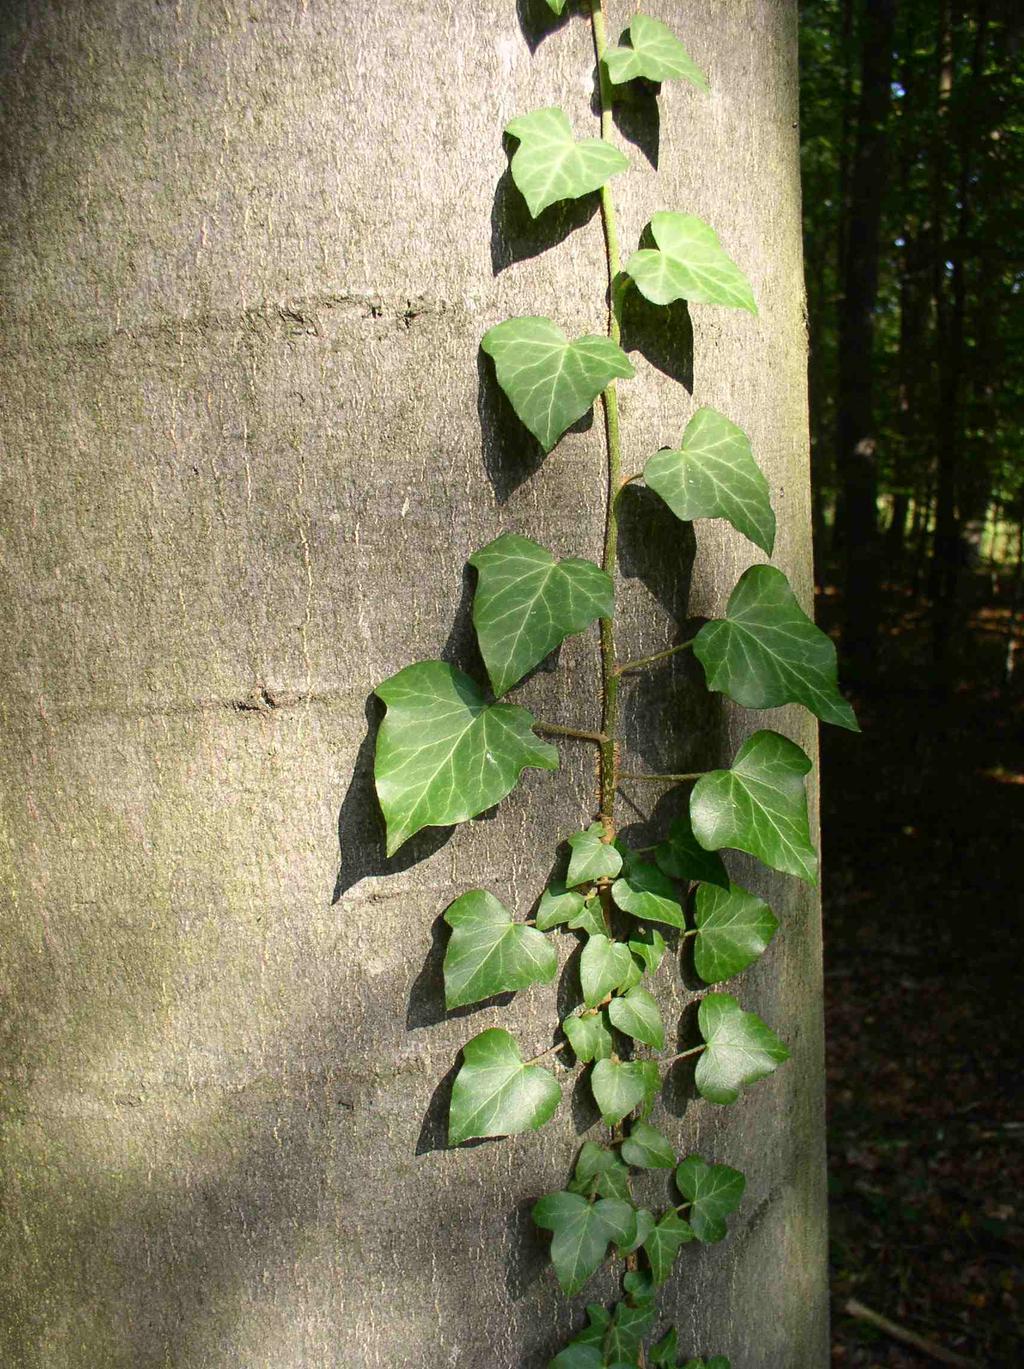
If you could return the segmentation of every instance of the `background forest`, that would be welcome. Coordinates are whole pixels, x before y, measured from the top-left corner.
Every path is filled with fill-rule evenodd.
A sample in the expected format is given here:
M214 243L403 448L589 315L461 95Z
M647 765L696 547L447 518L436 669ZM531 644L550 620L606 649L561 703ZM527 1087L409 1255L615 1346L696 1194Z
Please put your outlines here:
M1024 330L1019 298L1024 278L1023 6L1013 0L802 0L801 13L802 141L818 616L837 635L864 730L862 739L823 729L825 894L835 1364L1019 1364L1022 1254L1018 1015L1024 785L1022 619ZM881 1330L864 1308L898 1324Z

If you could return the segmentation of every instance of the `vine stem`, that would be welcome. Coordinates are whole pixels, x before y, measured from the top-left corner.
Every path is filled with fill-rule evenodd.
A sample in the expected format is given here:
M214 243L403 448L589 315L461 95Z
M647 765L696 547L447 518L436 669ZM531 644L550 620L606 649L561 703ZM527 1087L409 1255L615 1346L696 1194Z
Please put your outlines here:
M681 1060L691 1057L700 1053L706 1049L706 1043L694 1047L659 1062L667 1068Z
M691 638L684 642L666 650L644 657L635 659L624 663L617 668L619 676L646 668L669 658L692 647L696 638Z
M568 1041L563 1041L552 1046L531 1058L523 1062L524 1066L529 1066L552 1055L559 1053L567 1047Z
M573 738L590 741L603 746L607 739L605 733L584 730L540 721L535 721L532 726L538 731L552 735Z
M628 772L621 773L620 778L628 780L643 782L684 782L696 780L711 772L706 771L696 772L652 774L644 774Z
M614 837L614 810L618 763L618 675L614 634L614 618L610 616L600 620L602 675L602 729L604 737L601 747L600 790L601 813L609 842ZM602 568L615 582L618 530L616 499L622 484L622 470L617 391L613 380L602 393L607 449L607 487L604 546ZM610 187L607 183L600 190L601 211L606 250L608 281L608 337L618 346L621 334L614 299L615 280L620 271L620 255L616 215ZM612 92L604 61L607 33L603 0L590 0L590 14L598 78L601 139L612 144Z

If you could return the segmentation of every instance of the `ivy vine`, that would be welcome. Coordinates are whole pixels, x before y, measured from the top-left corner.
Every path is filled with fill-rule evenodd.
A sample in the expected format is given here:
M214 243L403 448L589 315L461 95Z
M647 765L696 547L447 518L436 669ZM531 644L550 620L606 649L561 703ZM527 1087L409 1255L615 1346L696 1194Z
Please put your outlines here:
M696 1056L695 1087L708 1102L725 1106L788 1059L787 1047L767 1024L718 987L763 955L779 927L768 904L731 881L718 851L729 847L812 884L817 878L804 783L812 763L797 744L775 731L757 730L740 747L730 767L705 773L633 777L691 786L688 812L656 847L631 852L617 834L619 694L623 680L689 648L703 666L708 687L753 710L800 703L823 721L856 730L856 719L838 688L835 648L804 613L782 571L755 564L741 574L722 618L708 623L689 642L638 660L618 660L614 627L618 497L626 485L641 478L679 520L722 518L770 557L776 532L769 491L746 434L725 415L704 407L691 418L679 444L653 453L641 473L623 478L616 384L635 375L620 341L620 314L628 291L635 289L656 307L678 300L758 312L750 285L710 225L687 213L657 213L649 224L649 242L621 264L610 180L629 164L610 136L616 87L635 80L681 80L703 93L709 83L669 27L642 14L633 18L622 45L608 47L603 0L589 0L600 106L600 138L578 138L561 108L539 109L511 120L511 176L534 218L555 202L599 192L608 270L608 333L570 340L555 320L538 316L512 318L488 330L480 344L516 414L547 454L600 397L606 434L607 504L602 566L577 558L560 560L529 538L505 533L469 557L477 577L472 616L491 691L442 660L409 665L376 688L387 709L376 743L375 780L391 854L420 829L466 822L510 794L524 768L558 769L558 751L537 732L597 746L600 776L594 818L570 837L566 877L542 892L533 925L518 921L490 890L465 891L444 914L451 931L444 963L446 1007L453 1009L554 979L559 961L549 934L564 930L582 935L581 1002L561 1023L559 1044L527 1060L511 1032L491 1027L466 1042L451 1094L449 1144L539 1129L555 1114L563 1090L544 1058L565 1051L584 1069L608 1138L584 1143L566 1188L536 1201L532 1219L548 1233L554 1274L566 1296L576 1295L610 1256L624 1260L623 1295L614 1307L588 1306L588 1325L551 1362L551 1369L673 1369L682 1363L675 1329L648 1343L657 1318L655 1296L685 1245L720 1241L743 1197L745 1176L726 1164L676 1152L669 1139L648 1120L667 1070L684 1056ZM601 638L601 731L545 725L503 697L567 637L598 622ZM647 986L667 951L661 926L692 940L695 971L710 988L698 1006L699 1046L668 1057L658 1001ZM633 1201L631 1173L650 1169L673 1170L679 1203L655 1214ZM730 1369L724 1356L685 1359L685 1369ZM557 15L567 0L547 0Z

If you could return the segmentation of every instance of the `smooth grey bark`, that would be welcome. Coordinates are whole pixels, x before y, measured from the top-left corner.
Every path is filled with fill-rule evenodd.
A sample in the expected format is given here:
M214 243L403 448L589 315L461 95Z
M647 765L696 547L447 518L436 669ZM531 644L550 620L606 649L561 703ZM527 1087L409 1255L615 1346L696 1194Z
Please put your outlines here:
M528 1207L564 1180L588 1112L578 1093L543 1133L449 1153L441 1148L446 1084L462 1041L492 1023L510 1026L529 1051L550 1043L558 993L540 988L446 1021L440 997L440 913L459 891L484 883L524 913L543 886L555 845L594 811L594 758L586 744L565 743L558 777L535 774L488 819L420 840L387 863L370 782L375 684L408 661L439 654L472 663L463 563L472 549L509 527L567 554L600 555L603 491L601 426L574 432L541 463L477 362L482 331L509 314L550 311L571 333L602 329L604 263L595 206L548 218L534 237L509 186L500 129L518 111L558 102L590 134L592 56L586 23L543 21L541 5L403 2L23 0L3 10L3 521L4 1192L0 1238L6 1271L0 1361L29 1369L541 1366L582 1315L556 1291ZM810 605L809 503L796 116L796 18L792 0L661 3L651 12L677 25L714 84L710 98L673 85L662 92L658 174L638 150L616 188L625 246L662 206L706 216L753 282L761 315L694 309L692 396L638 354L639 378L621 390L627 470L679 435L697 404L712 403L746 428L772 483L781 528L776 558ZM748 1194L726 1244L684 1254L663 1303L689 1351L729 1353L735 1369L802 1369L827 1363L819 905L805 888L736 859L737 877L771 899L784 925L768 956L735 987L791 1044L793 1061L731 1110L696 1101L678 1076L658 1115L681 1146L745 1170ZM718 523L686 532L637 491L625 501L622 647L638 655L676 640L675 616L718 612L739 572L760 554ZM762 721L814 748L814 727L794 709L760 719L702 695L690 661L627 686L628 764L691 768L726 760ZM596 642L587 634L519 692L540 717L594 725ZM647 788L626 787L622 811L646 835L668 819ZM683 329L646 349L670 369L688 370ZM672 1021L690 998L666 964L658 988ZM630 114L651 147L651 109Z

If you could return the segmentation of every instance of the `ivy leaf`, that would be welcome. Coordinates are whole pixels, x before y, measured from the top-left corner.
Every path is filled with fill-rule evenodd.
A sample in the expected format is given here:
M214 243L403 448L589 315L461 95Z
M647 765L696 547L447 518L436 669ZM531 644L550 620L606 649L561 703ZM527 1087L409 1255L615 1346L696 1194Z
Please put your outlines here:
M612 1238L618 1244L629 1245L636 1239L636 1210L630 1202L617 1198L600 1198L595 1205Z
M635 1061L621 1062L610 1059L605 1059L597 1062L593 1067L591 1075L591 1087L605 1126L615 1126L644 1101L647 1093L648 1081L640 1065L646 1062Z
M670 1328L664 1337L650 1349L648 1359L650 1369L676 1369L678 1350L678 1336L675 1328Z
M570 919L568 925L570 929L586 931L589 935L607 935L607 925L604 918L599 899L595 898L588 898L585 902L582 910Z
M804 776L811 770L811 762L798 745L774 731L759 730L742 744L729 770L713 770L698 780L692 791L689 810L695 837L707 850L729 847L748 852L774 869L797 876L814 885L817 878L817 860L810 836Z
M656 847L654 854L656 862L664 874L678 880L687 882L699 881L728 888L729 880L723 861L717 852L705 850L696 840L690 818L687 812L675 820L670 827L667 839Z
M586 1308L588 1319L588 1326L574 1338L572 1344L590 1344L600 1347L603 1343L605 1333L611 1321L611 1313L603 1306L599 1304L588 1304Z
M632 1301L636 1303L653 1300L655 1293L653 1281L649 1273L642 1270L634 1270L626 1273L623 1277L623 1286Z
M710 994L701 1001L698 1011L698 1024L707 1046L699 1055L695 1073L695 1082L700 1093L710 1101L721 1104L730 1104L736 1101L742 1088L767 1076L789 1057L789 1050L756 1014L742 1010L734 997L726 994Z
M569 1190L591 1198L596 1196L619 1199L631 1205L632 1199L629 1184L629 1170L616 1153L597 1143L588 1141L581 1148Z
M579 1292L604 1259L612 1235L597 1205L589 1203L583 1196L566 1191L548 1195L537 1202L532 1209L533 1220L539 1226L552 1232L551 1257L556 1275L564 1293L569 1297Z
M585 1063L610 1057L614 1049L614 1042L605 1017L605 1010L596 1013L567 1017L562 1023L562 1028L578 1061Z
M581 956L580 975L585 1004L591 1007L596 1006L618 987L631 970L633 962L627 945L611 940L604 934L591 934Z
M649 225L658 249L639 249L626 263L625 270L645 297L656 305L666 305L678 299L737 307L756 314L757 308L747 279L725 252L714 230L706 223L692 215L662 212L654 215Z
M567 0L546 0L546 2L553 13L559 16L563 13Z
M498 381L519 417L547 453L554 447L565 431L590 408L597 397L615 378L632 378L636 373L625 352L607 337L590 334L570 343L563 331L548 318L529 316L510 319L491 328L480 341L483 351L494 359Z
M617 906L636 918L665 924L681 928L685 926L685 918L674 885L655 865L630 859L627 863L620 878L612 886L612 896Z
M727 1233L725 1218L739 1206L745 1187L745 1178L742 1173L728 1166L719 1164L710 1165L698 1156L689 1156L681 1162L676 1171L676 1183L679 1190L690 1203L689 1222L695 1237L701 1242L712 1243L721 1240Z
M768 483L753 457L749 438L738 426L712 408L700 408L686 427L680 448L664 448L648 459L644 471L645 483L655 491L681 521L709 518L722 518L771 556L777 524L771 504Z
M640 1208L636 1210L636 1235L633 1241L627 1246L617 1246L617 1252L622 1258L641 1247L656 1224L655 1218L647 1209Z
M531 214L535 219L546 208L557 201L580 198L602 187L611 177L629 168L628 157L604 140L595 138L575 139L568 118L560 108L549 106L515 118L506 125L505 132L520 141L520 145L511 160L512 179L527 202Z
M548 1369L604 1369L604 1357L600 1345L577 1342L572 1342L550 1361ZM553 0L547 2L553 5Z
M481 1001L498 993L517 990L535 982L550 982L557 970L557 958L554 948L542 934L534 928L514 923L508 910L489 891L470 890L455 900L445 913L445 920L453 930L444 958L445 1006L450 1009Z
M635 1366L637 1352L644 1337L650 1330L657 1314L653 1301L645 1300L636 1306L627 1300L622 1300L617 1305L604 1339L604 1352L606 1361L610 1364L620 1363Z
M671 1274L675 1258L681 1246L694 1240L694 1234L689 1224L674 1211L669 1211L660 1220L643 1244L651 1266L651 1271L656 1284L663 1284Z
M661 1075L658 1063L653 1060L631 1061L637 1068L637 1073L643 1083L644 1095L639 1111L639 1120L646 1120L652 1109L661 1087Z
M660 1131L646 1122L637 1121L632 1124L629 1137L624 1140L620 1149L622 1158L627 1164L641 1168L672 1168L675 1163L675 1154L672 1145Z
M645 973L653 973L659 966L666 950L666 943L660 932L655 928L649 928L638 936L629 940L628 945L631 951L643 965Z
M608 1013L611 1023L624 1034L653 1048L660 1049L664 1046L664 1031L660 1013L656 1000L644 987L637 985L621 996L614 997L608 1005Z
M615 84L622 84L639 76L657 84L672 79L684 79L705 92L708 88L707 79L688 54L682 43L664 23L639 13L633 18L629 28L631 46L615 46L606 51L605 60L610 80Z
M838 691L836 646L802 611L784 574L773 567L761 565L747 568L731 593L724 619L708 622L695 637L693 651L704 667L709 689L725 693L746 708L772 708L788 703L802 704L824 721L855 731L860 730L851 707Z
M473 681L459 670L439 660L411 664L378 686L375 692L388 707L378 734L375 758L375 785L387 828L387 855L393 854L412 834L427 826L442 826L466 821L502 800L512 789L526 767L554 770L558 768L558 751L532 734L533 718L525 709L506 704L487 704Z
M554 882L542 895L538 908L536 919L536 928L541 931L547 931L559 925L565 924L582 912L585 902L584 896L579 892L568 890L564 883Z
M694 914L697 931L694 953L696 973L707 983L718 983L739 973L755 961L765 950L778 928L778 921L767 904L738 885L730 884L728 891L702 883L697 889Z
M557 561L550 552L532 540L515 534L503 534L469 557L479 576L473 604L473 620L482 654L495 695L499 697L518 682L568 636L582 631L598 618L614 615L614 593L611 578L594 563L575 557Z
M473 1138L508 1135L538 1129L551 1118L561 1099L561 1089L553 1075L544 1067L524 1064L515 1039L505 1029L491 1028L471 1039L463 1048L463 1064L454 1082L449 1115L449 1144L454 1146Z
M622 856L616 846L604 841L605 829L601 822L594 822L586 831L578 833L568 839L571 855L566 883L570 886L593 882L602 878L614 878L622 868Z

